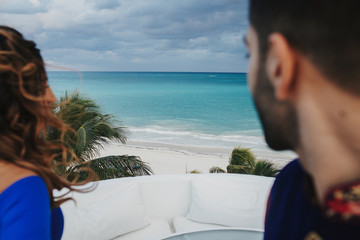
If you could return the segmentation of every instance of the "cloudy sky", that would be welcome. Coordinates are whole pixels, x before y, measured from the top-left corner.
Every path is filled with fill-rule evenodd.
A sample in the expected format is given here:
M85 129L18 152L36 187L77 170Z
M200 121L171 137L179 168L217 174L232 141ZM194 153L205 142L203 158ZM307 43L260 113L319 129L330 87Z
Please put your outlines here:
M63 67L71 67L79 70L114 71L180 71L203 72L246 72L248 63L243 39L248 27L248 0L0 0L0 23L15 28L24 34L26 38L33 40L37 43L47 64Z

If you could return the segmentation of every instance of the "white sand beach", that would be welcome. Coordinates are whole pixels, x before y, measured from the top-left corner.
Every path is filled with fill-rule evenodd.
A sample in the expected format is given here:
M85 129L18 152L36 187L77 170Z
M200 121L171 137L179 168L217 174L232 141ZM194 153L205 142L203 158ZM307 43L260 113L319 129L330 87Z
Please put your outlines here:
M100 156L117 155L132 155L139 156L141 160L148 163L154 172L154 174L183 174L196 169L202 173L208 173L210 168L216 166L226 170L226 166L228 165L229 157L233 149L231 148L220 148L200 147L165 144L161 143L139 142L129 141L126 145L119 143L114 143L110 144L100 152ZM279 169L283 167L288 162L296 157L296 155L290 152L281 153L268 150L259 151L253 150L254 153L258 159L266 159L276 164Z

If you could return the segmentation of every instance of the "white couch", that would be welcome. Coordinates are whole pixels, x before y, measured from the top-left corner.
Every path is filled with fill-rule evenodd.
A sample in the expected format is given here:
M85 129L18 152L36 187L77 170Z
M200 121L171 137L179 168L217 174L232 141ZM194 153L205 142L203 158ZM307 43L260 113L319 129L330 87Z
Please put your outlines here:
M182 175L160 175L115 179L98 182L95 190L87 193L70 193L77 202L69 201L61 206L65 220L63 240L78 240L85 239L106 240L110 239L125 240L158 240L179 233L211 229L236 228L251 229L263 231L263 223L267 198L274 178L234 174L184 174ZM60 195L63 191L54 193Z

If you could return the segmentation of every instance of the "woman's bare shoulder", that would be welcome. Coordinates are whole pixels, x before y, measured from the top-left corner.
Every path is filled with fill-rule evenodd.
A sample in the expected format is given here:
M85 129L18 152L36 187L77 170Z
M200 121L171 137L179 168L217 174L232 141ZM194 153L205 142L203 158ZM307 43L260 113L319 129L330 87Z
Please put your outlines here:
M10 163L5 162L0 160L0 193L1 193L10 186L17 181L23 178L31 176L36 176L38 175L34 172L30 170L22 168Z

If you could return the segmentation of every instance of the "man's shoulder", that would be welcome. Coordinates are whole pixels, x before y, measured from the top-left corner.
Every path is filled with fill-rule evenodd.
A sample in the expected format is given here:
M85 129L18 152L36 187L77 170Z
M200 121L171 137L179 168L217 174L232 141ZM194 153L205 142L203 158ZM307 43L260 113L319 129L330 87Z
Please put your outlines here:
M279 173L276 177L274 184L272 188L272 195L274 195L278 193L282 196L284 196L284 192L286 192L286 196L289 192L294 191L298 191L298 190L304 183L305 176L306 174L302 167L301 166L298 159L295 159L287 164Z
M288 163L279 173L276 178L277 180L280 179L289 179L296 177L296 176L305 174L304 170L303 169L300 164L298 159L295 159Z

